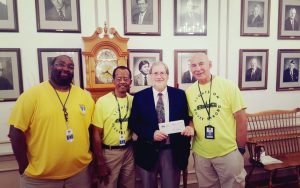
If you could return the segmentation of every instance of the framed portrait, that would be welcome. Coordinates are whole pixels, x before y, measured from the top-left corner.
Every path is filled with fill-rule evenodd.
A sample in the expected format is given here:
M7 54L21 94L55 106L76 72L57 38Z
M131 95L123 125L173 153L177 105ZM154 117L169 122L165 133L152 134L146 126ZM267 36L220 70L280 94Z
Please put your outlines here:
M139 50L129 49L129 51L128 66L132 73L132 77L133 77L131 86L130 91L130 93L135 93L152 85L151 82L149 72L151 65L155 62L162 61L162 50L157 50L149 49L145 50L143 49Z
M80 13L80 9L79 0L62 0L58 1L48 0L35 0L36 6L36 12L37 32L57 32L76 33L81 33Z
M0 101L15 101L23 91L23 86L22 73L21 66L20 49L18 48L0 48Z
M18 25L18 21L17 4L17 0L0 0L0 32L18 32L19 30Z
M123 0L124 22L124 34L127 35L156 35L160 36L161 34L161 1L159 0Z
M278 39L300 39L300 1L294 0L279 0L278 27Z
M45 48L39 48L37 49L38 53L38 58L39 74L40 82L42 82L48 80L51 74L51 70L50 68L52 60L56 57L60 55L66 55L72 58L72 59L74 63L74 73L73 84L79 86L83 89L83 81L82 64L81 53L81 49L73 48L75 49L67 49L53 48L49 49Z
M269 0L241 0L241 28L240 33L241 31L241 36L269 36L270 15L270 5L271 1Z
M239 54L239 86L240 90L262 90L267 89L267 85L268 63L268 58L269 50L267 49L240 49Z
M276 91L285 91L300 90L299 70L300 66L300 49L280 49L278 50L277 69L277 76L276 87Z
M175 69L174 75L175 87L182 89L184 89L184 90L194 83L196 80L192 75L191 71L190 70L190 62L189 62L192 56L196 53L202 52L203 53L207 54L207 50L205 49L194 49L192 50L176 50L174 51Z
M174 35L207 35L207 0L174 0Z

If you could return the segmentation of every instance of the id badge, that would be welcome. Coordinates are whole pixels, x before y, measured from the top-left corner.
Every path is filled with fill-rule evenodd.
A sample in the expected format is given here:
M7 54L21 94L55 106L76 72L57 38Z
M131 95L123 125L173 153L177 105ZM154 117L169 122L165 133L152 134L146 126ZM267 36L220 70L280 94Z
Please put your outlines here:
M205 126L205 138L208 139L215 139L215 128L213 126L209 125Z
M67 129L66 132L66 138L67 142L73 142L74 138L73 132L72 129Z
M125 137L123 134L120 135L120 139L119 142L120 140L119 144L120 146L124 146L126 144Z

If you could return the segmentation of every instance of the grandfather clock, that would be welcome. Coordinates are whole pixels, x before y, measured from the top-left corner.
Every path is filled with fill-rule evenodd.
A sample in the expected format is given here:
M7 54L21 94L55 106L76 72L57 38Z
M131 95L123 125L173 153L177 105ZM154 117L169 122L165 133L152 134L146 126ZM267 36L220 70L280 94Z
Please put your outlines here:
M84 44L84 52L82 53L85 59L86 67L86 89L91 92L92 96L95 101L100 97L113 90L114 86L112 83L112 74L114 69L118 66L127 66L128 53L127 49L127 45L129 38L124 38L119 35L117 31L113 28L108 29L105 25L104 29L98 27L92 36L86 37L82 37Z

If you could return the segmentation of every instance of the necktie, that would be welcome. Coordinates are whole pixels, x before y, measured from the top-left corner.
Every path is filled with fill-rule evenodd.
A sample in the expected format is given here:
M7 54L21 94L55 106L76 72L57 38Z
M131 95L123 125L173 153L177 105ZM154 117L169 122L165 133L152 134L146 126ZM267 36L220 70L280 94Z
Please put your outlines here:
M142 24L143 22L143 14L141 12L139 15L139 20L138 24Z
M290 71L291 80L293 80L293 70Z
M292 18L291 21L292 30L294 30L294 20Z
M145 74L144 79L144 84L145 86L148 85L147 80L147 76Z
M58 9L59 16L59 20L62 20L60 21L64 20L64 15L61 9L59 11Z
M156 107L157 116L158 118L158 123L164 123L165 121L165 112L164 105L162 97L163 95L162 93L158 93L158 99Z

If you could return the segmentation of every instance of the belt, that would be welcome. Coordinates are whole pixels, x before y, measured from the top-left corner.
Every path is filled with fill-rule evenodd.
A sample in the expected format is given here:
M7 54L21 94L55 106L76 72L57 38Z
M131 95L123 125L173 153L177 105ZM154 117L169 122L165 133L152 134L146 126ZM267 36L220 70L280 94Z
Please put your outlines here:
M121 145L117 146L112 146L104 144L102 144L102 147L105 149L111 149L109 150L116 149L124 149L128 147L130 144L131 146L132 140L128 140L130 141L127 141L125 145L119 146Z

